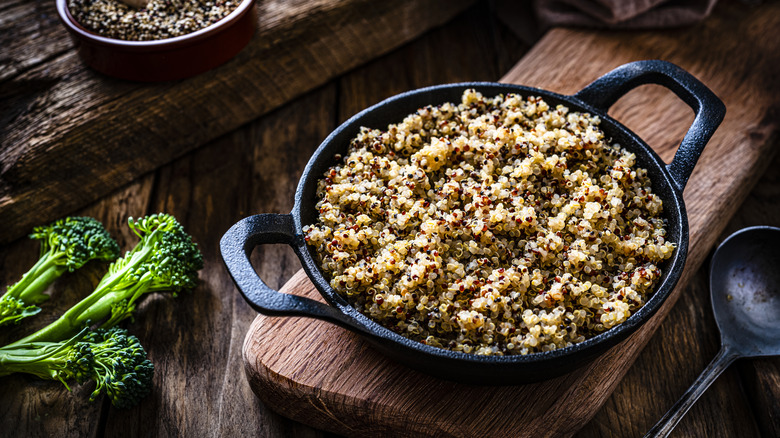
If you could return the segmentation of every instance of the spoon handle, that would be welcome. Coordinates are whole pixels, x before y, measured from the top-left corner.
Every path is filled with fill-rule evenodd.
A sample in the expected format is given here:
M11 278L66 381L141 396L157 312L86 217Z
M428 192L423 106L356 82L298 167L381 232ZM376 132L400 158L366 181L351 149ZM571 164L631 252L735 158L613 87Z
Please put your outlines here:
M698 399L716 379L733 361L740 355L727 345L724 345L721 349L718 354L690 387L682 396L653 427L645 434L644 438L667 437L686 413Z

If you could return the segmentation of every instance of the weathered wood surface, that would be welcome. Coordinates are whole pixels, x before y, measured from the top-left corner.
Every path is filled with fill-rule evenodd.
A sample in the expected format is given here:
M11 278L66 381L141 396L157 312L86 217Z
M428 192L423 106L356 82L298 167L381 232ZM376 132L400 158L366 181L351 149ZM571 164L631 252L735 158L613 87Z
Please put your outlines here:
M0 4L0 99L2 106L0 118L0 214L0 243L23 236L36 221L47 221L84 206L156 168L248 122L282 104L375 57L390 50L451 19L474 0L407 0L391 2L360 0L271 0L258 2L258 33L236 58L214 70L186 80L153 84L136 83L108 78L89 69L80 62L64 28L59 22L53 1L31 1L3 0Z
M569 436L594 417L692 279L706 278L704 274L695 275L726 225L771 158L780 122L780 90L776 80L780 67L780 38L767 38L780 24L780 5L775 3L754 9L732 4L722 5L706 23L691 29L661 32L600 32L557 29L550 32L502 79L572 94L601 74L624 63L640 59L657 58L673 61L699 78L722 98L730 112L706 149L685 191L691 234L688 264L679 287L657 315L633 336L589 366L565 376L536 384L497 388L475 387L437 380L395 365L368 347L359 337L332 325L311 319L257 317L247 336L244 352L250 384L261 399L289 418L348 435L521 436ZM668 90L645 86L621 99L609 112L644 138L668 163L693 117L690 109ZM696 435L756 436L776 421L776 407L756 421L738 420L751 412L748 396L737 408L719 409L721 417L699 424ZM621 413L610 418L609 428L619 436L637 436L652 425L672 403L660 404L644 399L641 422L620 422ZM776 370L770 366L749 382L758 400L778 402L776 388L764 389L763 384L777 382ZM692 352L702 352L698 337L685 338L688 342L664 342L663 353L676 349L686 361ZM318 294L307 280L298 274L282 290L316 298ZM646 369L660 380L676 378L674 369ZM680 384L685 389L709 360L708 356L690 371L693 375ZM709 306L696 307L697 325L706 322L701 315L709 314ZM702 282L692 282L701 302Z
M328 84L188 154L81 209L68 213L91 215L103 221L125 249L134 242L125 224L127 216L139 216L161 210L176 215L203 249L205 264L200 287L175 299L155 295L144 302L135 321L126 326L140 338L156 367L154 392L134 409L118 411L105 401L87 402L92 385L75 385L71 394L58 382L47 382L21 375L0 377L0 435L24 437L143 436L214 436L315 437L327 434L284 418L259 401L246 383L241 354L244 337L255 314L237 293L220 260L217 247L220 236L236 221L255 212L283 212L291 209L295 185L309 156L343 116L405 89L453 80L489 80L506 71L525 51L511 36L493 33L482 7L390 56ZM0 336L0 342L13 339L46 324L93 287L106 266L95 264L58 281L54 297L34 320ZM282 247L271 247L256 251L254 259L268 283L278 288L301 267L292 252ZM0 284L10 284L36 260L37 245L23 238L0 248ZM459 51L481 60L478 64L453 56Z
M298 177L314 148L339 122L359 110L396 92L437 83L470 80L493 80L508 70L526 50L516 39L492 23L484 1L451 22L387 56L355 70L210 143L92 203L88 208L68 213L90 214L104 221L126 249L134 240L124 224L127 218L163 210L176 215L202 246L206 261L201 284L191 295L148 297L135 322L126 326L140 338L157 367L153 393L134 409L119 411L105 401L87 402L91 386L74 386L71 394L60 384L21 376L0 377L0 435L11 437L158 436L213 436L312 437L333 436L274 413L279 407L261 402L246 381L240 349L255 315L235 290L218 256L217 239L236 221L254 212L289 212ZM594 419L583 427L578 436L640 436L674 402L717 351L717 331L709 311L706 284L683 291L677 305ZM763 436L778 436L778 364L776 359L738 363L721 377L681 423L676 436L757 436L756 423ZM0 336L0 343L46 323L92 287L106 267L96 264L63 278L54 289L55 297L30 325ZM751 223L775 223L780 215L780 180L769 171L739 213ZM272 287L281 287L300 267L294 253L283 245L258 248L252 256L259 273ZM38 248L26 238L0 247L0 285L14 282L36 258ZM768 168L779 168L778 158ZM694 278L706 278L703 269Z

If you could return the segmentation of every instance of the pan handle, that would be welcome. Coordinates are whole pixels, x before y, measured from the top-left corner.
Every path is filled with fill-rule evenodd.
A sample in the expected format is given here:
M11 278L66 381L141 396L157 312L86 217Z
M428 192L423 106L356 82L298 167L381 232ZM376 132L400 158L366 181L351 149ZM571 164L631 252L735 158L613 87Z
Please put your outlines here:
M725 105L716 95L701 82L689 73L669 62L658 60L644 60L626 64L613 70L591 83L573 96L575 98L606 113L617 100L635 87L650 83L664 86L671 90L694 110L695 116L693 123L684 137L671 163L666 168L678 190L682 192L705 146L723 119L726 111Z
M294 222L291 214L259 214L241 219L225 233L220 241L220 249L223 260L235 284L245 299L254 310L267 315L276 316L298 316L311 317L328 321L352 330L364 331L361 327L334 307L308 298L279 292L267 286L254 269L249 258L251 252L257 245L281 243L294 246L300 237L295 234Z

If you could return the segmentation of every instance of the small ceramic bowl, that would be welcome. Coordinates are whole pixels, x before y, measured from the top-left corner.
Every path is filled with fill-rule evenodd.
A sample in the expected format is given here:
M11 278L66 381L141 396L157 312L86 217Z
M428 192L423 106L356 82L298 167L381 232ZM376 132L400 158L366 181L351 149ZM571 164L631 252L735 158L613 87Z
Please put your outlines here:
M217 23L189 34L161 40L147 41L128 41L104 37L88 30L78 23L71 14L68 7L68 0L56 0L59 17L69 32L76 45L80 57L86 65L102 73L117 78L139 81L163 81L187 78L209 70L228 61L247 45L256 30L257 19L254 6L255 0L243 0L234 11Z

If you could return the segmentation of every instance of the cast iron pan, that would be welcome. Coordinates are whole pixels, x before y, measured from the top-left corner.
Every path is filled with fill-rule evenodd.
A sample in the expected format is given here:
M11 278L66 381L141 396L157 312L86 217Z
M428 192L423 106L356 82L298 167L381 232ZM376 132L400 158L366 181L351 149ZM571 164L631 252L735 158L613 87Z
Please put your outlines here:
M258 214L239 221L221 239L220 246L223 259L237 287L253 309L266 315L312 317L331 322L357 333L388 357L413 368L437 377L473 384L516 384L542 380L565 373L585 364L632 333L655 313L670 294L682 272L688 248L688 226L682 191L704 147L724 117L725 108L722 102L698 80L680 68L666 61L650 60L626 64L606 74L570 97L539 89L499 83L468 83L440 85L407 92L390 98L355 115L330 134L315 152L305 168L296 191L294 208L290 214ZM522 356L480 356L441 349L413 341L389 330L360 313L334 291L318 266L314 255L304 241L302 227L316 221L316 186L325 171L335 163L334 155L346 153L350 139L357 134L361 126L384 129L391 123L398 123L407 115L426 105L460 101L463 89L474 88L486 96L510 93L540 96L552 107L561 103L573 110L599 115L605 136L637 155L637 165L648 170L654 193L661 197L667 222L667 240L677 244L675 254L662 265L663 273L655 292L645 305L622 324L579 344L561 349ZM695 118L670 164L665 164L652 149L631 131L607 115L608 108L634 87L650 83L662 85L672 90L695 111ZM259 244L289 244L299 257L308 276L329 304L275 291L260 279L249 260L249 253Z

